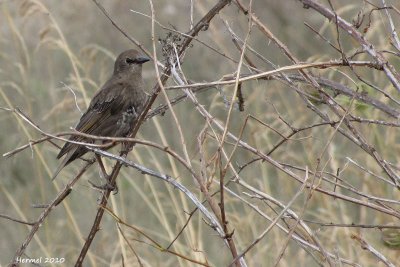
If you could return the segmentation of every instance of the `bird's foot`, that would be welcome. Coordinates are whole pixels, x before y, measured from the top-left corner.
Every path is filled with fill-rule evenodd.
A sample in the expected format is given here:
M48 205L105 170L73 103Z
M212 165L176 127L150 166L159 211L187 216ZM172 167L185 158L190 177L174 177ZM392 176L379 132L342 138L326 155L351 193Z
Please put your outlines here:
M88 181L91 186L96 189L99 190L103 191L108 190L112 191L114 195L118 193L119 190L117 185L115 184L116 183L112 184L109 182L106 183L102 185L97 185L90 181Z

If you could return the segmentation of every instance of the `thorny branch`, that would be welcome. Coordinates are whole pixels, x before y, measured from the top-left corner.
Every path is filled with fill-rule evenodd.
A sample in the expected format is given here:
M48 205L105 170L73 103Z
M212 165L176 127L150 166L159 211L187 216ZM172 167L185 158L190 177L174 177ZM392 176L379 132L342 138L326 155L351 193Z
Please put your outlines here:
M168 64L161 77L159 77L159 81L155 87L153 88L151 97L149 98L141 115L140 115L134 128L129 136L134 137L143 121L150 108L156 99L164 83L168 80L170 71L171 71L171 66ZM104 209L99 208L94 222L91 230L87 238L84 246L81 251L80 255L76 263L76 266L81 266L83 261L92 242L95 236L98 231L101 220L104 213ZM230 2L226 0L221 0L195 25L189 34L191 37L195 36L203 29L204 25L209 23L216 14ZM110 175L109 180L110 184L115 184L115 182L122 166L122 163L117 162ZM186 50L189 46L193 38L185 38L183 42L179 51L179 57L183 56ZM106 189L101 200L100 205L106 207L110 193L111 193L112 189ZM121 154L121 156L126 156L126 152ZM154 63L157 69L157 62ZM156 58L155 54L153 54L153 58ZM151 24L154 25L154 20Z
M396 69L400 45L396 25L399 14L383 0L381 7L364 0L364 6L370 6L368 21L364 21L364 10L360 11L357 19L350 23L339 13L334 0L325 5L313 0L299 0L307 10L328 19L333 30L333 38L328 36L311 22L304 23L318 39L337 56L318 60L313 57L303 62L288 41L268 24L262 14L252 7L258 1L220 0L194 25L197 4L191 0L188 32L179 31L173 26L168 28L157 19L153 3L149 0L151 15L133 11L151 20L152 49L146 50L141 43L122 29L97 0L92 0L117 30L153 59L157 81L153 88L145 109L131 134L126 139L86 135L75 131L51 134L41 128L19 108L1 108L29 125L43 136L2 155L8 157L43 143L53 144L54 139L69 142L66 136L75 135L102 142L94 143L76 142L94 152L100 164L102 156L116 162L109 177L110 183L115 185L123 165L171 184L184 194L195 207L183 227L168 246L164 246L139 229L122 220L107 206L112 188L103 189L96 216L75 265L81 266L99 229L105 210L118 222L118 229L141 265L140 254L136 253L119 225L123 225L145 237L154 248L199 265L209 266L208 260L199 260L175 251L172 247L192 223L195 211L199 210L206 223L226 245L231 255L226 264L244 266L249 262L257 264L256 256L263 243L278 243L274 247L276 267L284 258L289 242L293 241L319 265L359 265L347 254L339 254L325 239L319 228L398 229L398 225L387 224L386 221L400 219L399 201L391 195L375 191L379 187L387 188L386 192L400 188L400 169L394 155L387 151L388 144L382 145L381 136L369 134L368 128L375 127L380 132L398 130L400 114L399 106L400 78ZM128 150L116 155L103 150L121 143L133 146L144 146L159 151L158 155L172 158L182 172L194 179L198 194L171 175L157 171L127 159ZM185 68L185 55L194 40L203 48L233 65L234 73L228 72L222 77L202 82L193 81ZM89 160L75 177L64 186L50 203L45 205L37 220L26 222L1 213L1 218L27 225L31 228L28 235L16 252L13 261L22 256L33 238L51 211L71 193L76 182L95 161ZM169 111L177 134L177 146L161 145L153 141L134 138L144 120ZM188 145L187 127L173 106L187 99L193 113L203 119L204 124L198 138L199 148L194 154ZM268 86L277 80L280 90L288 88L299 100L300 110L286 104L285 113L280 102L268 99L267 105L262 106L263 112L255 115L251 100L264 93L270 93L275 89ZM216 40L204 41L198 33L213 31L214 16L220 16L231 38L232 49L240 54L237 58ZM384 17L387 34L390 38L391 48L382 49L365 35L373 26L374 14L379 13ZM256 31L262 35L261 42L274 44L277 54L289 64L278 66L263 52L259 52L252 41ZM242 18L246 19L243 40L219 11L231 7ZM366 238L354 234L350 236L364 249L388 266L394 266L384 250L380 251L368 243ZM226 99L223 112L199 98L198 92L219 93ZM333 206L350 204L369 216L360 217L360 221L346 221L352 215L337 213ZM369 157L364 163L358 155L335 155L336 148L339 152L342 141ZM169 32L166 39L158 38L165 61L158 60L155 26ZM256 215L264 227L244 225L234 219ZM382 215L383 222L363 222L373 214ZM166 104L151 108L160 92L163 96ZM278 241L272 239L271 230L276 228L283 232ZM313 217L312 208L316 201L319 213L330 217ZM384 82L378 82L364 73L384 76ZM306 121L300 114L291 116L295 109L310 115ZM249 236L248 229L254 230L253 239L237 244ZM355 48L346 50L346 43L350 38ZM170 98L176 90L182 90L184 94ZM244 123L236 112L237 105L242 112ZM171 76L176 85L165 85ZM315 137L320 131L325 134L322 140ZM279 187L271 190L267 183ZM370 112L358 112L366 107ZM260 174L251 169L261 169ZM336 158L344 158L343 164ZM361 33L363 23L367 24ZM103 166L102 174L107 175Z

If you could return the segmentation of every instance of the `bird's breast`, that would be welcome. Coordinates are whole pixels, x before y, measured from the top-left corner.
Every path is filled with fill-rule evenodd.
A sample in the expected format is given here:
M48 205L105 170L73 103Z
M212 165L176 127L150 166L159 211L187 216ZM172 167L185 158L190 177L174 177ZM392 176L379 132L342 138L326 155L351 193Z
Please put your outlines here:
M134 105L131 105L121 112L120 116L117 122L117 131L116 136L124 136L128 134L130 130L133 126L134 122L138 117L139 115L136 110Z

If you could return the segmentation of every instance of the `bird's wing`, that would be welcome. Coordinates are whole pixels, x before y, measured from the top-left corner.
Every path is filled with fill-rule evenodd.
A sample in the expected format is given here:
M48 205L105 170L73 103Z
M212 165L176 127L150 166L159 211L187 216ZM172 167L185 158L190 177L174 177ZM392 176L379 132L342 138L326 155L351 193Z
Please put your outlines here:
M117 113L119 108L123 105L123 96L122 92L126 88L121 84L110 85L101 89L95 96L92 100L87 111L83 114L80 120L75 129L80 132L90 134L96 134L96 132L110 122L108 121L113 114ZM60 158L71 150L77 147L71 143L66 143L57 156L57 158ZM84 138L77 136L72 136L70 140L78 141L82 141Z
M103 90L99 91L97 95L93 99L87 111L81 118L77 126L76 125L76 130L88 134L92 133L108 119L112 115L116 113L121 106L123 102L123 97L121 93L124 88L113 88L113 90Z

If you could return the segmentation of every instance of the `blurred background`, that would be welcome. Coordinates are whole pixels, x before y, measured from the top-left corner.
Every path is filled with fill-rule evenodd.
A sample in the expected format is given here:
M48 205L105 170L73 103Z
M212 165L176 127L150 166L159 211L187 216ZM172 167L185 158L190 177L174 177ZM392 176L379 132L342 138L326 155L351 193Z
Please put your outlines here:
M76 124L95 92L111 75L115 58L123 50L137 47L118 31L92 1L13 0L0 2L0 108L0 149L1 155L43 136L9 109L18 107L45 132L52 133L67 131ZM271 157L302 177L306 167L314 171L319 161L326 175L340 173L348 186L368 197L363 197L343 188L335 189L338 193L366 201L372 196L393 200L392 209L398 210L399 191L392 185L376 178L386 175L371 156L328 125L300 132L272 153ZM125 222L141 229L167 248L184 226L195 207L186 196L166 183L129 168L124 168L118 180L119 192L111 197L109 205ZM42 210L31 205L49 203L57 193L84 165L77 161L64 169L55 182L49 180L59 162L55 159L59 149L49 143L40 143L9 158L0 157L0 213L27 221L35 221ZM288 84L274 80L259 80L242 83L245 110L241 113L235 104L229 124L229 131L238 136L247 116L252 115L265 124L249 119L242 140L264 152L269 152L283 137L276 132L288 134L292 131L285 122L299 128L322 121ZM53 210L26 250L26 258L49 257L66 258L65 267L74 264L94 219L100 192L90 187L88 180L98 184L102 183L96 166L92 166L74 187L72 192L62 204ZM317 62L341 59L341 55L305 25L310 24L332 42L336 43L336 26L311 9L305 9L299 1L252 0L252 11L301 62ZM220 52L216 52L194 40L183 61L182 69L189 82L211 82L236 73L241 52L232 41L232 31L243 41L247 36L249 19L232 2L215 16L208 28L200 32L198 39ZM385 236L378 228L329 227L311 223L309 225L326 250L361 266L384 266L352 239L351 234L359 234L393 263L399 263L399 250L389 244L400 244L399 233L394 230ZM291 207L306 220L315 222L376 225L399 224L398 218L313 191L312 199L304 192ZM205 222L197 211L183 232L171 247L174 251L213 266L227 266L233 258L221 238ZM182 129L193 168L199 172L202 160L213 162L218 145L204 119L188 99L173 107ZM118 229L114 218L106 214L85 262L84 266L135 266L141 266ZM337 13L350 22L359 20L360 14L366 15L359 30L365 29L365 37L381 50L392 50L385 11L372 11L373 5L382 6L382 1L333 1ZM150 6L148 1L117 1L100 1L116 24L152 52ZM288 203L302 185L267 162L258 161L240 173L241 180L284 203ZM239 199L226 194L226 208L229 225L235 231L233 237L239 252L244 249L269 226L268 221ZM171 1L154 1L155 19L164 26L185 33L191 29L191 11L194 25L217 1ZM203 195L187 170L167 154L145 146L137 145L128 157L143 166L172 176L203 200ZM357 124L357 128L365 138L399 174L400 135L398 128L372 124ZM269 40L257 27L253 26L247 42L249 47L258 53L247 53L259 70L265 71L292 64L280 49ZM167 111L164 116L156 116L143 124L137 137L164 145L183 155L181 139L171 112ZM144 266L198 266L193 263L155 248L137 232L124 228L126 236ZM279 250L285 246L287 234L275 227L246 256L247 266L271 266L277 259ZM29 232L31 227L0 218L0 265L7 265ZM196 95L199 101L218 121L226 122L233 85L212 87ZM360 82L351 70L331 68L323 70L312 70L313 74L362 91L395 109L400 108L383 94ZM278 266L319 266L323 260L321 256L291 239ZM353 103L347 96L337 96L336 100L345 107L352 105L352 115L375 120L398 122L376 108L361 102ZM382 72L367 68L360 68L355 72L397 99L399 95ZM255 198L239 185L232 183L229 188L273 218L281 209L267 201ZM237 149L231 161L237 170L257 156L244 149ZM157 84L154 62L144 64L144 78L148 93ZM170 32L156 24L155 35L158 59L165 64L159 39L165 40ZM343 50L352 55L360 45L342 33ZM396 27L400 26L399 1L393 0L385 3L397 9L390 10ZM210 164L207 168L207 179L219 179L217 165ZM198 137L205 127L210 132L200 147ZM387 54L395 68L399 66L398 56ZM170 99L182 94L182 90L172 90L167 92ZM322 181L321 187L332 192L334 185ZM317 107L331 116L330 109L314 101ZM165 103L165 98L160 94L154 106ZM210 192L217 191L218 184L210 182ZM356 60L372 60L365 54L360 54ZM280 223L290 229L290 218ZM243 66L241 72L248 75L252 70ZM309 90L308 86L299 84L299 90ZM225 179L229 180L234 173L229 170ZM233 151L233 145L226 144L227 151ZM166 85L176 85L171 78ZM106 161L110 169L113 161ZM242 1L248 7L249 1Z

